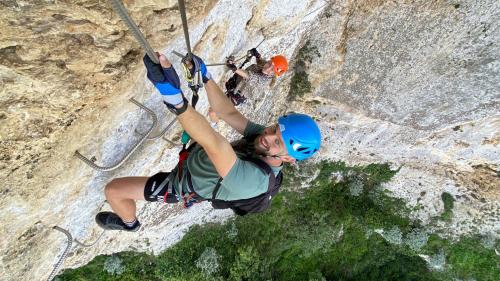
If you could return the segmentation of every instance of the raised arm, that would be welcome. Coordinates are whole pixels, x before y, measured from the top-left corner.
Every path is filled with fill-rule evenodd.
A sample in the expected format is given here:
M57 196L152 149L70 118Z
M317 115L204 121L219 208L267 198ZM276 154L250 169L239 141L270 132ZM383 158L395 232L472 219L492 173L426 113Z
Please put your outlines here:
M194 59L198 60L205 85L205 88L210 106L220 119L224 120L224 121L241 134L243 134L244 130L248 123L248 119L241 114L234 106L232 103L226 96L217 84L212 80L211 76L208 72L205 63L198 56L193 56L193 60Z
M236 155L232 147L228 141L211 127L206 118L190 106L188 106L185 112L179 115L178 118L182 126L190 136L193 139L200 145L201 145L214 165L218 173L221 177L225 177L229 172L236 161Z
M241 114L234 106L231 101L227 98L220 88L213 80L209 80L205 85L205 89L207 93L208 99L211 107L218 117L223 120L242 135L248 123L248 119Z
M247 71L243 69L237 69L233 72L236 74L240 76L244 79L247 80L249 77L249 75Z
M162 95L164 102L170 110L174 112L182 126L190 136L194 140L203 147L208 156L214 165L218 173L221 177L225 177L229 172L236 161L236 155L229 142L221 135L212 129L205 117L200 114L190 106L181 93L179 79L175 70L164 55L159 55L160 65L154 63L145 55L144 62L148 71L148 77Z

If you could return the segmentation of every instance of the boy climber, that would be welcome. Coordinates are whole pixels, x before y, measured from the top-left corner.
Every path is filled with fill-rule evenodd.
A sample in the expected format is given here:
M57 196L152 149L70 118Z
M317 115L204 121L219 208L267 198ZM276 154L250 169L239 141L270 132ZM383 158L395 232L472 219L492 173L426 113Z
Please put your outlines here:
M232 145L221 135L212 129L207 120L190 106L181 91L179 77L171 64L164 55L159 55L160 65L153 63L146 55L144 59L148 77L162 95L164 102L169 109L176 114L181 125L196 143L190 147L188 157L170 172L160 172L150 177L128 177L114 179L105 186L105 197L114 212L101 212L96 215L96 221L103 229L114 230L137 231L141 225L136 216L136 207L135 200L159 201L169 203L184 201L186 207L194 201L210 200L215 207L222 208L230 207L239 215L260 211L267 207L275 190L270 196L269 189L274 186L284 164L306 159L319 150L321 139L319 128L313 119L304 114L290 114L279 117L277 124L267 127L253 123L247 119L237 110L213 80L204 63L200 58L193 56L199 67L210 105L219 117L244 136L243 139ZM258 208L254 208L256 204L254 198L259 198Z
M245 69L237 68L233 60L229 59L226 62L226 66L235 74L225 83L226 89L226 94L236 106L244 102L248 98L254 98L263 91L262 87L272 86L274 83L276 78L282 75L288 68L288 63L286 59L283 55L277 55L272 57L268 60L263 59L255 47L247 52L247 59L244 64L255 56L256 62Z

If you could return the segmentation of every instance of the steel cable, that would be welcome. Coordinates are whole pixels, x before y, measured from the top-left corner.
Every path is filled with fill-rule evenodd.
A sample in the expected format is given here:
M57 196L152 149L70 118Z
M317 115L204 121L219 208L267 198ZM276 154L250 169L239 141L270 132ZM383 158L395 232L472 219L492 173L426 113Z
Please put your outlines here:
M185 6L184 0L178 0L179 10L180 11L183 28L185 40L186 42L186 46L188 54L188 59L191 60L192 53L191 50L187 21Z
M116 13L119 15L129 28L132 33L138 42L143 48L146 52L149 57L154 63L159 64L159 59L156 53L151 47L138 27L128 13L122 2L119 0L111 0L111 4Z

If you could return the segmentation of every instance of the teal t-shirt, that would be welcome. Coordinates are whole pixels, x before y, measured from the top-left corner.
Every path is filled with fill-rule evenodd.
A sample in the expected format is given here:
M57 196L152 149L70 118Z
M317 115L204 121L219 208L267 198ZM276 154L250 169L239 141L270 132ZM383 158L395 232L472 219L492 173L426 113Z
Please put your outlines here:
M261 169L251 162L247 161L241 160L242 155L236 151L238 158L226 177L223 178L221 185L216 198L227 201L251 198L266 192L268 188L269 180L268 176ZM220 177L208 156L201 146L197 145L190 152L185 164L191 174L193 186L197 194L207 199L211 199L213 191ZM247 137L262 133L265 127L249 121L244 131L244 137ZM183 175L180 181L175 176L174 183L174 187L182 187L184 193L187 192L186 170L184 168ZM282 166L278 167L271 167L275 175L281 170Z

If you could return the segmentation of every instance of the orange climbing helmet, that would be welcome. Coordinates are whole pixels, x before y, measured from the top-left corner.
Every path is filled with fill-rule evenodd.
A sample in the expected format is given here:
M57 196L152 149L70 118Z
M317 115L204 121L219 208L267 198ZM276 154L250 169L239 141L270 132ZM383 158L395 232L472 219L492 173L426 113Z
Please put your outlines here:
M276 55L271 58L271 61L273 65L276 76L281 76L288 68L288 63L286 58L282 55Z

